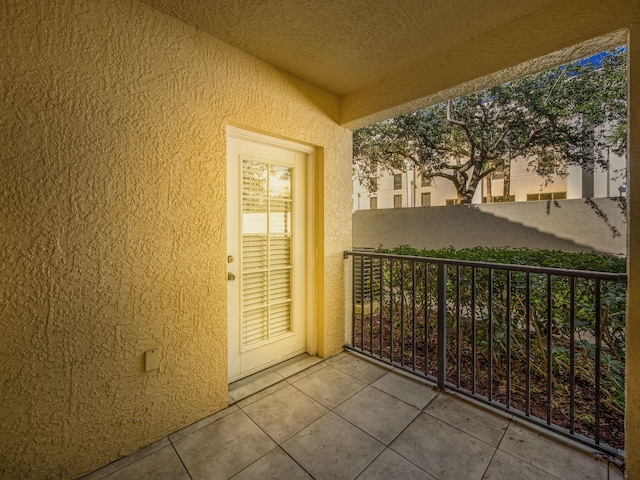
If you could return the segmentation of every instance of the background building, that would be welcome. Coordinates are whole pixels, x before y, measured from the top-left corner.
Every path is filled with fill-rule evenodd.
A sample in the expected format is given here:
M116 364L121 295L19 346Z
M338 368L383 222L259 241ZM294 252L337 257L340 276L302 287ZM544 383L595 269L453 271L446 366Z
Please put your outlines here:
M592 173L577 166L569 167L566 176L553 175L551 182L545 183L545 179L531 171L528 160L523 158L514 159L511 164L510 193L508 201L525 201L591 198L608 198L626 196L626 159L610 151L606 154L609 161L609 169L595 169ZM454 205L457 197L454 185L449 181L439 177L423 178L413 169L405 172L398 171L393 174L382 171L378 179L378 191L371 194L354 176L353 187L353 210ZM492 202L504 202L504 172L495 172L491 181ZM488 179L484 178L476 191L472 203L488 203L486 197Z

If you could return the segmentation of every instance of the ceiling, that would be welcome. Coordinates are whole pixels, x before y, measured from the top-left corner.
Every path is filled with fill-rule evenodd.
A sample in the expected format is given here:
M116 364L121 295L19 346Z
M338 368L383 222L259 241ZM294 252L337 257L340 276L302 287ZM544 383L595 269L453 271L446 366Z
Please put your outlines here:
M160 11L178 18L291 74L338 95L354 93L395 73L407 71L436 54L469 41L480 35L515 21L559 0L531 0L523 1L501 0L213 0L142 0Z

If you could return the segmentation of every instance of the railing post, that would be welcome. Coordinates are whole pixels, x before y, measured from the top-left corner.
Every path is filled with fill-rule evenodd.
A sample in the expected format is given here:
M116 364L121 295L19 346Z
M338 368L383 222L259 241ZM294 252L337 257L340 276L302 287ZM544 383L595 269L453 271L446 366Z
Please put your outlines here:
M438 325L437 328L438 340L437 363L437 388L444 389L446 377L446 267L445 263L438 263L438 276L437 280L438 290L438 299L437 303L438 307L437 318Z

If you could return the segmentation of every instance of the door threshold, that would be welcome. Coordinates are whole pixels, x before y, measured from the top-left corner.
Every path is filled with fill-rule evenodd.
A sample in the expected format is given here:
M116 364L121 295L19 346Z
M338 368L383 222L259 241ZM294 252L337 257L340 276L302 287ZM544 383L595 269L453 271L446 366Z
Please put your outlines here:
M321 358L304 353L254 374L229 384L229 406L247 397L272 386L323 361Z

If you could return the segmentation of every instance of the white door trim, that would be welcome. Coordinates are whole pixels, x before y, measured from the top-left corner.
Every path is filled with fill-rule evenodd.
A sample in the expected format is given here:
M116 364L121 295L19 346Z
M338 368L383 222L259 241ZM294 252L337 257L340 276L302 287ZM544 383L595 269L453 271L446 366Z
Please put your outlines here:
M307 261L306 270L305 308L306 314L306 352L314 356L317 352L317 341L316 288L315 281L316 275L315 212L315 163L316 149L312 146L281 138L273 137L263 134L246 130L232 126L227 126L227 138L242 140L283 148L305 154L307 159L306 168L307 173L305 189L306 205L306 219L305 225L306 244L305 248Z

